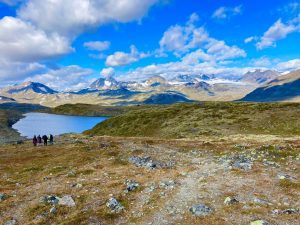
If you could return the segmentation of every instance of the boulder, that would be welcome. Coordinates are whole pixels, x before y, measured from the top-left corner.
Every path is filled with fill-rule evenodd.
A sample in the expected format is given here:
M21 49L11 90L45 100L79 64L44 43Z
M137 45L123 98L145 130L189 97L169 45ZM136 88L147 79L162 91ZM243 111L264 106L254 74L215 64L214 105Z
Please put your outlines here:
M111 209L112 212L116 213L120 213L124 208L120 202L114 198L113 197L111 198L107 201L106 206Z
M75 202L71 196L69 195L65 195L67 196L63 196L62 198L59 198L59 200L58 204L61 205L70 207L74 207L76 206Z
M213 211L213 209L203 204L195 204L197 205L193 205L190 209L190 211L193 215L198 216L206 216L210 215Z
M139 186L139 183L135 182L137 181L131 180L127 180L125 181L126 187L126 191L128 192L136 190Z

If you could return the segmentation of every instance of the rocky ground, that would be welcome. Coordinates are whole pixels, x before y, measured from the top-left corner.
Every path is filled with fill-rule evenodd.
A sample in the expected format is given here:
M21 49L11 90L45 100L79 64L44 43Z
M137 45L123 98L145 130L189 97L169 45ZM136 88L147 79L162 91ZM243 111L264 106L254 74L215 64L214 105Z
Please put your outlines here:
M194 139L173 140L142 138L93 137L80 135L65 135L56 139L55 146L33 148L29 142L13 145L4 145L0 147L0 224L10 225L15 224L143 224L147 225L174 224L234 224L239 225L254 224L298 225L300 220L300 184L299 179L300 141L299 136L285 137L266 135L234 135L221 138L205 137Z

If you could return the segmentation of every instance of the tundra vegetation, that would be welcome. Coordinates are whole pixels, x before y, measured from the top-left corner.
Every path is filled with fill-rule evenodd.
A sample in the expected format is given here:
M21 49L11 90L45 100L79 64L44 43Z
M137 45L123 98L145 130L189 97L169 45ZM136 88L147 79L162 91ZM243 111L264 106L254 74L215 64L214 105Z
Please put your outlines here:
M300 189L299 175L300 145L300 104L286 103L205 103L179 104L164 106L137 106L122 108L109 114L111 118L83 134L66 134L55 138L55 146L33 147L30 141L0 145L0 224L147 224L238 224L298 224L300 217L299 205ZM70 114L103 115L103 108L99 106L91 106L92 110L86 105L83 113L82 107L68 105L52 112ZM0 111L1 124L0 128L1 134L9 135L13 130L9 128L14 114L7 111ZM16 112L18 119L21 114Z

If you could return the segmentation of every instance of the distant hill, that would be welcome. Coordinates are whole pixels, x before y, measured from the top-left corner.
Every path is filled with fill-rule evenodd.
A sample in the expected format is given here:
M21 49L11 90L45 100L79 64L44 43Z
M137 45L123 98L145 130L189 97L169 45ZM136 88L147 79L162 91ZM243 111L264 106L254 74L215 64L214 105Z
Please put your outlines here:
M189 99L184 95L179 93L171 92L167 92L165 93L161 93L153 95L141 103L146 104L172 104L180 102L191 102L193 101Z
M281 76L280 76L276 79L270 82L263 86L258 88L241 99L243 101L255 101L259 102L280 101L299 101L300 99L300 70L289 73L289 74Z
M216 136L220 135L241 134L276 134L300 135L299 123L300 103L248 103L226 102L205 102L203 103L182 103L170 105L146 105L132 108L123 114L111 118L99 124L85 133L89 135L129 136L169 138L183 138L196 137L202 135L212 135Z
M248 72L242 76L242 77L239 81L247 83L249 83L261 85L269 82L275 79L280 76L280 73L276 71L270 70L264 70L266 71L260 70L256 70L252 72Z
M14 102L7 102L9 103L4 103L0 104L0 109L9 110L13 110L23 112L23 113L35 111L45 110L49 109L46 107L41 105L33 104L20 103Z

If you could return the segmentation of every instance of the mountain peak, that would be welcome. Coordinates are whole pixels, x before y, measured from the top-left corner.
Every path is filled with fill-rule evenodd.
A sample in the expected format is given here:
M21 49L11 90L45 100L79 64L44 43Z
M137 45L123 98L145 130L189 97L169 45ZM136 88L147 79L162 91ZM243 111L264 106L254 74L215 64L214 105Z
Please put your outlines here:
M112 77L108 77L106 78L100 78L95 81L91 84L89 88L91 89L102 90L112 89L116 89L120 87L120 83L117 81Z
M43 84L35 82L30 81L26 81L18 85L15 85L11 87L7 88L6 92L10 94L15 94L23 92L28 92L30 91L41 94L53 94L58 93L58 92L54 90Z

